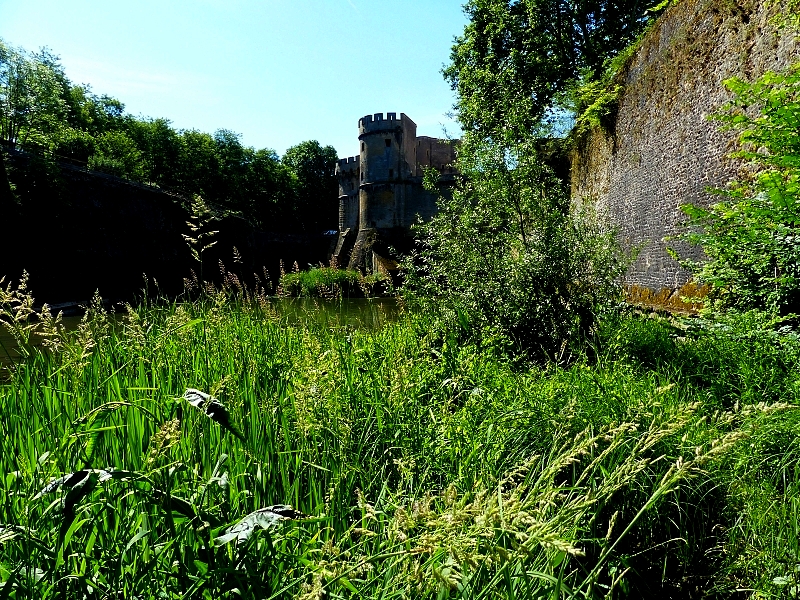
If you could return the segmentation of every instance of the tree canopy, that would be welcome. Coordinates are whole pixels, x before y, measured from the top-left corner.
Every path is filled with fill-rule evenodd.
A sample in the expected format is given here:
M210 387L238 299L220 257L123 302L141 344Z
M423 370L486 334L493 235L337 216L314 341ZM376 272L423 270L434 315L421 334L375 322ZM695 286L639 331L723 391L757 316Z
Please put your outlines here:
M452 192L440 198L438 215L420 228L421 238L415 260L407 262L407 296L426 310L439 315L444 330L483 345L497 343L540 362L568 360L573 353L580 354L597 329L598 315L618 301L618 280L629 260L616 243L614 235L587 206L573 206L563 184L546 161L542 138L550 135L546 116L567 100L567 92L589 82L603 80L610 60L639 36L649 18L644 12L651 0L468 0L465 9L470 21L452 48L452 62L443 72L457 94L456 112L464 131L456 162L460 175Z
M335 228L337 220L336 185L334 171L337 158L334 148L312 141L303 142L289 149L282 160L272 149L257 149L243 145L239 134L222 128L211 134L192 129L179 131L166 119L129 115L119 99L93 93L89 86L73 84L67 77L56 56L47 50L31 53L7 45L0 38L0 141L7 146L44 153L58 160L70 160L88 168L177 192L189 200L196 194L225 212L241 216L257 227L268 230L313 231ZM8 201L11 193L4 162L0 152L0 204Z
M537 126L553 107L554 101L581 77L600 78L608 59L630 44L641 32L655 13L647 10L654 0L468 0L465 11L470 21L452 48L450 65L443 72L458 96L456 108L463 129L496 139L518 140Z

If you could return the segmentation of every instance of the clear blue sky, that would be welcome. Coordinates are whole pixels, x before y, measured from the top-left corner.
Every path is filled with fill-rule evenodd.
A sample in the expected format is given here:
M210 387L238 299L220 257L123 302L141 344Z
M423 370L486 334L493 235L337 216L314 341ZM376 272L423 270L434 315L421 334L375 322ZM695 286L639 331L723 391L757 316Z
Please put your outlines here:
M420 135L443 136L442 125L457 136L458 128L446 115L455 100L439 70L448 60L453 38L462 32L466 21L459 0L133 0L119 2L91 0L0 0L0 36L9 44L34 51L45 45L60 57L68 78L77 83L89 83L96 94L108 94L121 100L130 114L168 118L175 127L208 131L226 128L241 134L244 145L273 149L281 154L290 146L310 138L335 147L341 157L357 154L357 119L366 114L391 111L407 113L417 124Z

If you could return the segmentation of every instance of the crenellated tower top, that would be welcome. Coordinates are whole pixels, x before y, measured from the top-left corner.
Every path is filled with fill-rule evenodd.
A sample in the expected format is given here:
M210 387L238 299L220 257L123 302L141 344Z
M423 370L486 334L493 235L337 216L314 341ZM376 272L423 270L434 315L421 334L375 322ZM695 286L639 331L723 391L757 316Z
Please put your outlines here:
M388 112L384 117L384 113L376 113L373 115L367 115L361 118L358 123L360 135L376 132L390 131L410 125L416 130L416 125L408 116L403 113L398 117L396 112Z

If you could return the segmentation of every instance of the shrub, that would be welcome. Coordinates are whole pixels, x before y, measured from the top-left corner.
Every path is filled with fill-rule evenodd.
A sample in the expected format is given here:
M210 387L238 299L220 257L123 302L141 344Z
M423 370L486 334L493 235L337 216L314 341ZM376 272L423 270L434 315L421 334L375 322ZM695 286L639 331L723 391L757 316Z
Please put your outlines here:
M704 261L682 261L699 279L711 287L710 295L715 309L763 309L783 314L800 312L800 214L797 209L800 198L800 137L797 132L800 121L800 63L783 74L768 72L752 84L735 78L724 83L736 96L715 118L729 128L739 131L740 150L731 155L744 160L750 172L723 190L715 190L723 199L708 208L686 204L681 208L689 216L688 229L682 238L701 247L709 259ZM758 107L755 116L747 107Z
M439 211L430 223L420 226L421 247L413 262L409 260L406 296L440 318L446 331L462 331L475 341L495 340L537 360L564 358L595 330L598 312L617 297L616 279L624 270L625 262L612 234L586 206L572 206L562 184L541 161L534 138L511 149L467 136L459 150L458 166L464 178L451 195L440 198Z
M379 295L388 290L388 278L380 273L365 276L357 270L342 270L329 267L322 267L301 271L297 270L292 273L281 275L280 286L285 295L305 297L355 297Z

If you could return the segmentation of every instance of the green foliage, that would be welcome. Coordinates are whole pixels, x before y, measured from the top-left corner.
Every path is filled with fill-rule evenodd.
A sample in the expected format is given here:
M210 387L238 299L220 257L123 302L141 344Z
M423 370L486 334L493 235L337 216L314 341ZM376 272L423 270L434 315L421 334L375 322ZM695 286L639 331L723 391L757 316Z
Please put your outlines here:
M45 309L32 324L41 349L26 331L27 352L8 370L0 391L0 593L12 598L159 597L268 598L538 598L666 597L700 590L725 597L744 587L766 594L794 574L799 449L797 436L800 342L789 334L761 338L748 324L681 330L671 323L622 315L601 322L597 361L564 369L516 369L468 344L437 341L424 314L371 331L282 322L265 299L247 303L211 290L193 303L140 306L114 318L96 301L75 331L68 331ZM23 285L10 293L6 323L16 328L18 310L35 305Z
M443 72L458 95L457 112L463 127L498 141L522 140L541 124L560 96L584 76L596 81L601 79L607 59L629 45L655 15L646 11L651 0L568 2L564 0L470 0L464 7L470 22L453 47L450 64Z
M289 296L335 298L364 296L368 297L382 295L390 287L387 277L379 273L364 276L360 271L325 267L310 269L306 271L297 271L282 275L279 284L279 292Z
M338 196L338 184L335 173L338 157L335 149L331 146L322 147L317 141L307 141L287 149L282 159L282 164L286 166L295 177L297 199L295 207L298 221L306 228L313 231L333 228L338 219L338 204L332 200Z
M145 175L142 154L136 144L124 131L108 131L95 138L95 149L88 162L89 168L106 173L138 181L142 180Z
M601 81L592 81L576 89L575 115L576 113L575 129L578 134L584 133L594 127L601 127L608 130L612 129L614 119L617 111L619 98L623 88L619 85L610 85Z
M89 87L73 85L66 76L56 57L47 51L31 54L9 47L0 40L0 142L32 151L44 152L56 159L69 159L99 171L172 190L188 198L199 195L225 212L241 216L257 227L269 230L318 231L335 228L337 222L335 167L337 157L332 147L321 147L317 141L304 142L288 150L284 163L274 151L243 146L237 133L222 129L210 134L193 130L175 130L168 120L130 116L120 100L92 93ZM8 203L9 191L3 162L0 202Z
M607 231L587 207L572 206L563 186L542 163L537 142L533 139L509 149L467 136L459 149L458 167L464 178L451 195L439 199L439 211L429 224L421 225L421 249L413 264L408 264L407 296L439 316L446 331L462 330L471 340L495 340L537 360L558 360L569 355L591 336L600 312L617 298L616 278L623 272L625 263L611 231Z
M62 96L67 80L56 60L48 51L44 50L37 54L29 55L22 50L11 48L0 39L0 140L7 143L38 146L46 144L49 137L58 134L66 114L66 104Z
M731 156L744 160L749 172L724 190L716 190L724 199L707 208L691 205L681 207L690 217L687 231L682 237L693 244L701 246L708 259L700 262L684 261L697 278L711 286L711 297L717 309L760 309L784 314L800 312L800 154L800 137L797 132L800 124L800 64L781 74L769 72L751 84L734 78L725 82L736 98L714 117L730 129L739 131L740 149Z
M769 3L777 8L777 13L772 20L779 28L789 27L796 31L800 30L800 0L770 0Z

